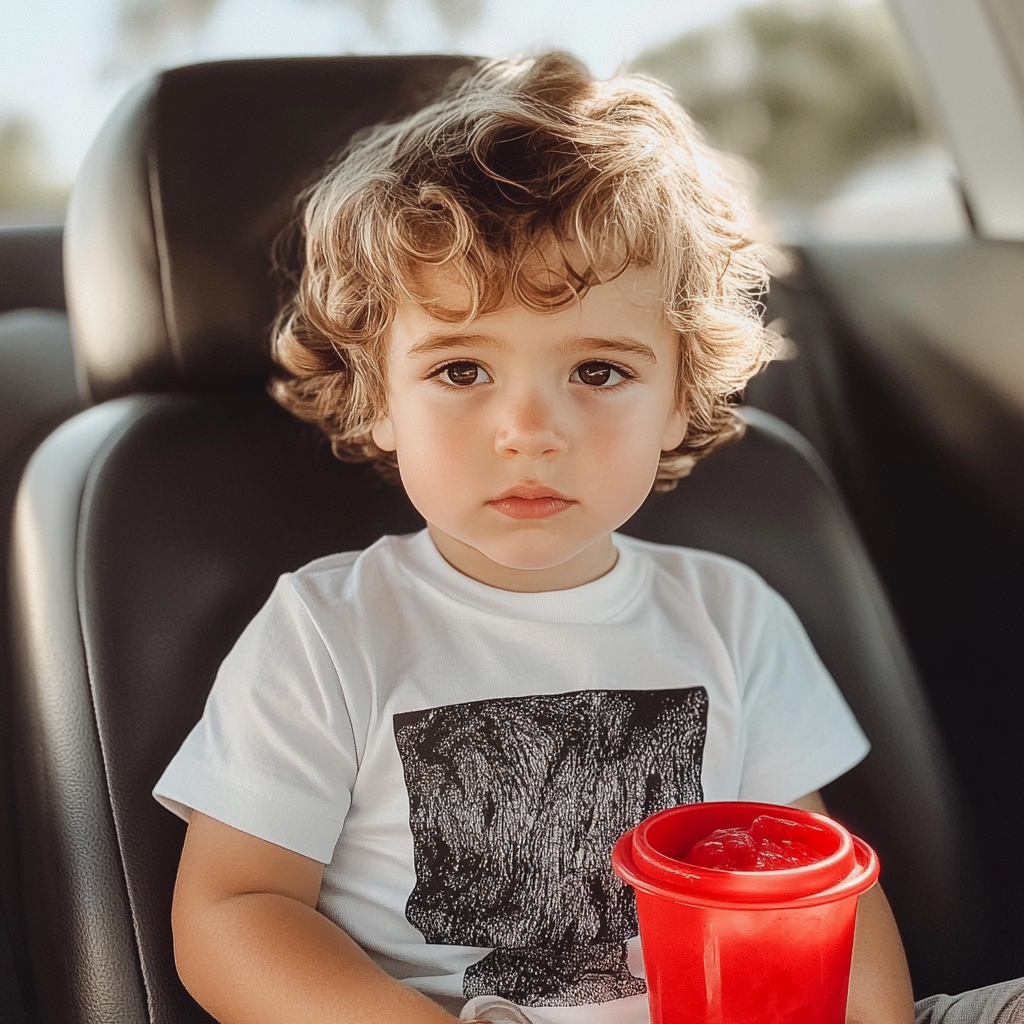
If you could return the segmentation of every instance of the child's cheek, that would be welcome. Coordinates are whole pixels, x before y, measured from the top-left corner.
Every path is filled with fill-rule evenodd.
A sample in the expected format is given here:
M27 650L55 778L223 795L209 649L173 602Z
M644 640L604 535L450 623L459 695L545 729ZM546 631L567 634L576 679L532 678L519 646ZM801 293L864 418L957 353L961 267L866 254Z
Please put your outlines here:
M616 415L593 416L589 418L586 428L579 440L586 445L593 460L608 465L620 465L623 469L656 465L660 457L664 426L663 421L646 409L633 407L625 410L615 410Z
M472 407L477 403L462 400L464 396L437 395L428 393L416 396L416 400L403 403L395 409L396 429L400 448L405 447L410 454L416 452L418 458L435 459L453 453L470 439L479 434L478 417Z
M612 518L625 520L635 511L647 496L653 483L659 465L663 435L663 424L658 424L650 417L635 415L592 423L585 442L587 471L591 479L600 480L605 499L609 504L608 513Z
M420 415L403 418L397 427L398 456L402 480L411 501L429 522L439 522L449 510L471 498L485 485L487 442L476 419L462 410L446 408L444 403L435 403L433 408L423 408Z
M486 448L487 442L485 431L479 417L469 407L470 402L439 404L439 408L432 410L418 426L417 443L422 446L422 457L433 465L436 471L444 470L456 475L466 459Z

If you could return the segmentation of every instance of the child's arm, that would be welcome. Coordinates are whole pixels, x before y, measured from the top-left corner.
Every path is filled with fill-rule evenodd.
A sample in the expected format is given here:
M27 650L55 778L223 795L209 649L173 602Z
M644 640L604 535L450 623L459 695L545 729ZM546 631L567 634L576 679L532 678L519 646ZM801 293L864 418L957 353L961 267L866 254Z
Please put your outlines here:
M352 939L315 909L324 868L320 863L254 837L197 812L192 815L178 871L172 915L175 956L180 977L192 996L223 1024L454 1024L456 1020L426 997L382 972Z
M847 1011L847 1024L914 1024L914 1004L910 979L902 944L890 908L880 887L877 883L860 897L857 911L855 939ZM826 808L819 793L815 792L793 802L791 806L826 814Z

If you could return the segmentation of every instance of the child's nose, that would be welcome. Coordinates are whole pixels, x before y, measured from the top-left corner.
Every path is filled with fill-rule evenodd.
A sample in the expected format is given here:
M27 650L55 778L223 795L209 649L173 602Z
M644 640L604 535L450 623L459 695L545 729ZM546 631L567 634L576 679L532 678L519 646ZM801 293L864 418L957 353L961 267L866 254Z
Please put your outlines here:
M552 396L545 396L541 390L533 388L511 396L498 425L495 442L496 451L501 455L518 455L532 457L556 454L566 450L567 440L559 420L557 405Z

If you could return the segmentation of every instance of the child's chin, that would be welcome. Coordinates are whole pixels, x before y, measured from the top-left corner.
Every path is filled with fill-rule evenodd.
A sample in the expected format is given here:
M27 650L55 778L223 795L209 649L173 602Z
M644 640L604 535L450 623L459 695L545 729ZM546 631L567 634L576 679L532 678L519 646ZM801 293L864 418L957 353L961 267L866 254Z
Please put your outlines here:
M501 543L482 546L479 550L494 562L508 569L524 571L540 571L553 569L565 565L589 545L570 545L554 542L552 538L540 537L528 537L512 543Z

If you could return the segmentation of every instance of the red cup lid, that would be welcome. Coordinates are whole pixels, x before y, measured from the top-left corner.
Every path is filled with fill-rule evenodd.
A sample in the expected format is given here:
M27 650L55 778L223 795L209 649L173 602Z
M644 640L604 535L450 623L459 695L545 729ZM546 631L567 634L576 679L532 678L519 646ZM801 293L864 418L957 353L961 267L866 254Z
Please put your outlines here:
M677 901L700 906L773 907L831 902L866 890L878 876L878 861L873 851L831 818L801 809L761 803L732 801L682 805L654 814L620 839L613 850L613 868L625 881L635 887ZM737 871L691 865L682 860L694 844L719 828L749 828L754 818L765 813L801 826L800 839L823 856L811 864L782 870Z

